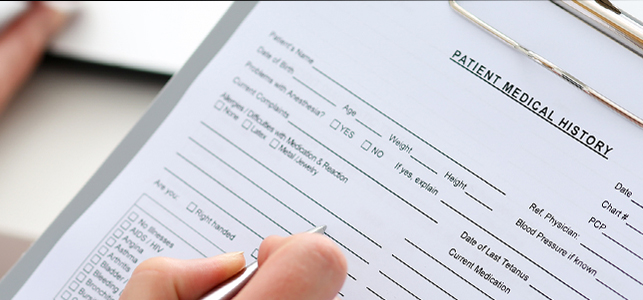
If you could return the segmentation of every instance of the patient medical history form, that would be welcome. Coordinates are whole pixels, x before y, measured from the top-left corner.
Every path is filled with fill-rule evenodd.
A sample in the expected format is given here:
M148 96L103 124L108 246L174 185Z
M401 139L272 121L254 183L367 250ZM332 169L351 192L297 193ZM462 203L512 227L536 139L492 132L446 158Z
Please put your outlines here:
M257 3L215 57L202 70L161 125L116 178L63 235L13 299L118 299L138 263L156 255L183 258L207 257L231 251L245 251L248 261L256 259L258 246L267 235L289 235L320 225L329 225L326 235L344 251L350 267L339 297L347 299L635 299L643 290L643 156L643 137L641 129L484 32L451 10L446 2L306 3ZM532 15L558 13L574 28L577 21L550 3L541 2L485 3L485 13L501 16L527 11ZM633 69L620 87L601 91L614 99L639 96L643 71L641 59L626 63ZM532 23L517 23L528 32ZM537 36L536 41L558 38Z

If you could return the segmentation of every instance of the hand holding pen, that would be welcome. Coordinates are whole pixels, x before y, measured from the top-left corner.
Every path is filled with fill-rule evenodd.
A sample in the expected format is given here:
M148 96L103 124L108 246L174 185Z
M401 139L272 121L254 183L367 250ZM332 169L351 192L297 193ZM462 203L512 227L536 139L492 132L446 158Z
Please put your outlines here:
M240 300L259 299L301 299L330 300L334 298L342 286L347 272L346 260L337 246L328 238L320 234L301 233L288 237L271 236L265 239L260 246L258 260L259 268L255 275L234 299ZM141 300L150 299L167 300L171 299L184 300L193 300L200 299L214 288L244 269L245 261L242 252L224 254L205 259L183 260L164 258L154 258L141 263L134 271L120 299L125 300Z

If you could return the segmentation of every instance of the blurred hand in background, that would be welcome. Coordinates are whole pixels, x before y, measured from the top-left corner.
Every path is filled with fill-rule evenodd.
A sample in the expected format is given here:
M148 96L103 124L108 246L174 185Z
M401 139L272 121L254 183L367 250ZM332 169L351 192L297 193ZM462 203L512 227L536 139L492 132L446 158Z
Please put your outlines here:
M38 64L49 42L65 25L76 5L69 2L56 3L48 2L32 2L27 10L3 28L0 34L0 114L4 111L12 97L29 77Z

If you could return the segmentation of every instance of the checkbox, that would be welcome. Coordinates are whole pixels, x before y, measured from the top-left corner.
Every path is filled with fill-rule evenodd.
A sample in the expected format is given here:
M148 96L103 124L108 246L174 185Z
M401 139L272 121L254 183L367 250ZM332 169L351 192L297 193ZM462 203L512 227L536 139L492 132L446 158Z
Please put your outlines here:
M135 221L138 217L138 214L134 212L133 212L129 215L128 219L131 221Z
M98 250L98 252L99 254L104 255L107 253L108 249L107 247L103 246Z
M269 145L274 149L278 147L280 143L276 138L273 138Z
M122 236L123 232L122 230L118 229L116 230L115 230L113 234L116 238L120 238Z
M71 294L69 291L65 291L61 296L62 299L67 300L70 298Z
M191 212L195 212L194 211L197 207L197 205L193 202L192 202L187 206L187 210Z
M336 119L335 119L331 122L330 126L331 128L336 129L338 128L341 123Z
M94 264L98 264L96 263L100 262L100 258L101 260L100 256L96 255L94 255L91 260L91 262Z
M88 263L83 269L86 273L92 272L90 271L93 269L93 265L92 265Z
M252 253L251 252L251 257L256 258L254 259L258 259L258 249L254 249Z
M367 151L368 150L369 150L372 145L372 143L370 141L366 140L362 143L361 147L362 149Z
M74 281L70 284L69 288L70 290L75 291L79 286L79 284L75 281Z
M114 238L110 237L106 242L107 245L111 247L112 246L115 244L116 240Z
M247 119L242 123L242 127L247 130L252 124L253 123L249 120Z
M222 101L220 100L216 102L214 106L216 108L214 109L221 110L225 105L226 104Z
M120 227L124 229L125 230L129 228L131 224L129 221L124 221L121 225Z
M86 277L85 273L81 273L83 272L79 273L76 277L77 280L82 283Z

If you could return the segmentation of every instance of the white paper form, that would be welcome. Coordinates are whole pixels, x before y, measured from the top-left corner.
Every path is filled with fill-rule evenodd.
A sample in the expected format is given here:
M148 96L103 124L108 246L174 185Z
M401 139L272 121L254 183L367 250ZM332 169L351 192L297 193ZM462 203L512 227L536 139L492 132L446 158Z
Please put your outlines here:
M14 299L117 299L138 262L157 255L190 258L243 250L251 261L261 240L271 234L288 235L326 223L328 236L340 246L349 261L349 274L339 296L348 299L633 299L643 289L643 200L639 200L643 160L637 152L643 145L640 129L485 33L455 13L444 2L376 3L259 3L220 52L201 73L159 129L112 184L61 239ZM488 4L501 16L508 12L549 13L560 9L546 2L507 3ZM643 75L640 71L623 80L615 91L601 91L609 97L629 87L635 96ZM534 37L545 42L551 37Z

